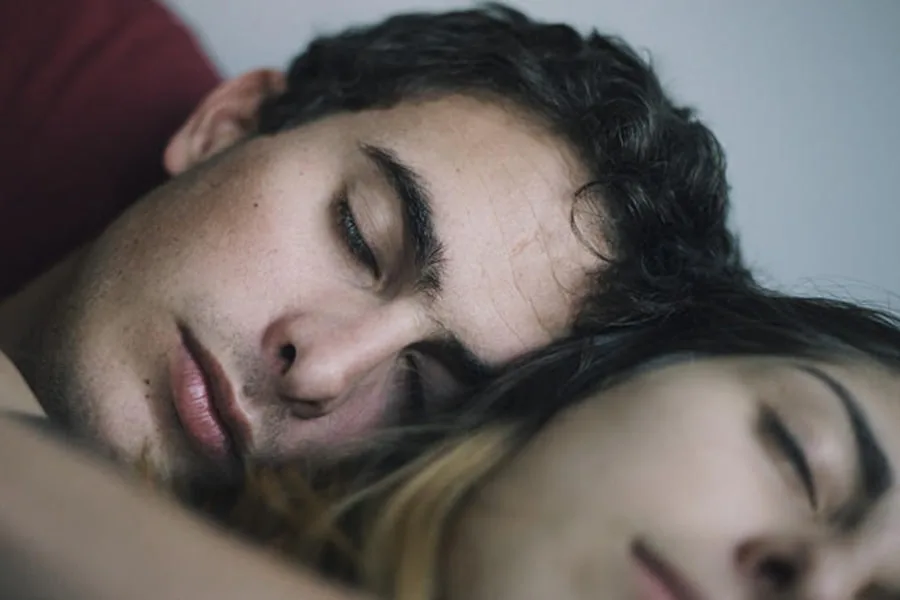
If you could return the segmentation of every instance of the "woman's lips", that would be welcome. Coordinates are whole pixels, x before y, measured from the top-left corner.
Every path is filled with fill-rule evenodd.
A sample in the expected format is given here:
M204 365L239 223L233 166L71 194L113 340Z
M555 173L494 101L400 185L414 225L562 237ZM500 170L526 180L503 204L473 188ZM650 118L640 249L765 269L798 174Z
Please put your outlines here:
M637 564L637 597L641 600L703 600L698 592L675 570L673 566L665 562L659 555L655 553L641 540L636 540L632 546L632 556Z
M187 329L181 329L181 341L171 368L171 383L176 413L190 441L203 455L225 468L232 468L239 460L239 452L249 439L247 422L237 408L228 381L217 362L197 341Z

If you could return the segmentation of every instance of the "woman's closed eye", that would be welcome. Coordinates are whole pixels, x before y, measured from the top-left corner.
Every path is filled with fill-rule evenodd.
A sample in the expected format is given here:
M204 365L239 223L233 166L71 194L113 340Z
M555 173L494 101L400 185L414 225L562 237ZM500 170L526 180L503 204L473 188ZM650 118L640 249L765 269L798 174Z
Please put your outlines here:
M338 197L336 209L337 213L337 220L341 237L354 260L370 272L376 281L381 278L382 272L375 255L360 229L345 190Z
M759 430L765 442L772 445L781 458L789 465L793 472L794 476L798 478L814 510L818 508L818 496L814 476L805 452L795 436L785 424L779 415L771 407L763 407L759 419Z

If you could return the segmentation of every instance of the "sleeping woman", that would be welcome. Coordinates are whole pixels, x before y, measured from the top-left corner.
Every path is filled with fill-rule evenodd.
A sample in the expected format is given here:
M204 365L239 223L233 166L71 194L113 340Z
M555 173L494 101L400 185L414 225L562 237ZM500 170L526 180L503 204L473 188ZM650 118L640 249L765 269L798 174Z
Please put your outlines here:
M836 301L734 292L696 302L655 322L597 329L523 361L480 394L462 415L458 411L428 428L402 432L346 471L354 476L309 488L293 467L256 474L229 519L233 527L384 598L406 600L578 600L586 598L664 600L788 598L885 600L900 597L900 494L895 480L900 458L900 327L892 316Z

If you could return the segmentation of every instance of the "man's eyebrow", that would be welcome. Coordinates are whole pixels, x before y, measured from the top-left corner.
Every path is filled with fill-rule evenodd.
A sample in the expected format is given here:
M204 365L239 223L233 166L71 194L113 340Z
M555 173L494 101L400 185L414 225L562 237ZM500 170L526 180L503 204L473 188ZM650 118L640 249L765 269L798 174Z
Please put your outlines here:
M416 289L430 296L435 296L441 291L444 278L444 246L437 237L432 216L432 198L427 185L423 178L397 156L395 152L385 147L372 144L361 144L361 150L376 166L401 202L405 229L414 247L414 260L417 274Z
M823 370L811 365L796 365L800 370L812 376L826 386L840 400L848 415L856 446L860 473L861 493L858 499L839 515L838 522L842 527L851 528L857 525L875 505L878 501L894 484L894 473L885 453L879 444L858 402L850 391L839 381Z

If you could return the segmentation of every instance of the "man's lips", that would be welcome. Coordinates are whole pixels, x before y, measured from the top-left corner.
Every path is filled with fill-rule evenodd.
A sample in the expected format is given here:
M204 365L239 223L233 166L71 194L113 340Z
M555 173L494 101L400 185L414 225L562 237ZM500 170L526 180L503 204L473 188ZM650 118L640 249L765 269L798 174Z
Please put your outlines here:
M632 545L632 557L637 564L637 587L639 600L704 600L698 591L691 586L675 568L652 550L642 540L636 540Z
M190 440L204 456L227 468L234 466L250 441L250 428L248 422L237 406L231 386L220 365L187 328L180 328L181 341L171 368L171 383L176 412L181 423Z

